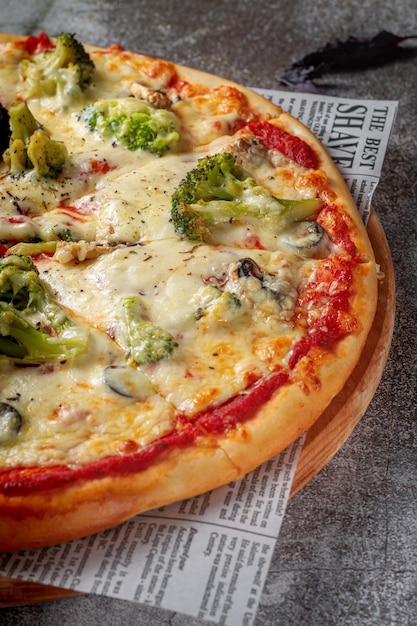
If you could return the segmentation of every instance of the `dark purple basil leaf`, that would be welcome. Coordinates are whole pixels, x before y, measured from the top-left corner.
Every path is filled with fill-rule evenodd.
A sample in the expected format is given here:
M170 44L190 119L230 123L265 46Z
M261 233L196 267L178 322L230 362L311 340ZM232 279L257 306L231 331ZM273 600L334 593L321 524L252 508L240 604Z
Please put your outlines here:
M305 56L300 60L292 64L279 79L281 83L292 89L316 92L320 91L313 80L333 71L346 71L367 68L387 63L409 52L399 45L409 39L417 38L417 35L405 36L398 36L387 31L382 31L371 38L362 38L350 37L346 40L328 43L323 47Z

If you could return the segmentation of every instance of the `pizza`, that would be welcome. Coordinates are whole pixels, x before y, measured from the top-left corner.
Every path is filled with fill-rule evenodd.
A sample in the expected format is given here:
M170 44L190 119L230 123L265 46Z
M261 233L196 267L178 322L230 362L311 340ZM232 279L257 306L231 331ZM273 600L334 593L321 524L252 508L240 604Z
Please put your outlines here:
M71 33L52 37L42 32L39 36L2 35L0 41L0 113L1 141L0 186L0 551L40 547L79 538L114 526L141 512L200 494L240 478L284 449L311 426L342 388L359 360L374 317L377 295L377 268L366 230L342 177L318 139L294 117L251 90L222 78L114 45L104 48L83 44Z

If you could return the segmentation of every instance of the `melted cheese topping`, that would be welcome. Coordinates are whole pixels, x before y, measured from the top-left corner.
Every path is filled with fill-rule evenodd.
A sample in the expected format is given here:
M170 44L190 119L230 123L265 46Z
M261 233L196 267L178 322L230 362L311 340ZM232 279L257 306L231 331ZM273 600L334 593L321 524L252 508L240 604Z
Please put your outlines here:
M178 239L170 218L171 196L179 182L203 155L215 153L229 146L233 133L254 116L243 94L231 88L193 89L182 87L182 98L171 107L178 118L182 136L178 147L159 158L146 151L131 152L88 131L78 115L85 104L128 92L133 81L153 89L167 88L176 76L172 64L115 49L94 52L95 78L81 102L61 111L55 99L45 98L29 101L31 111L53 138L66 143L71 160L58 180L38 179L32 174L12 178L4 167L0 172L1 196L0 239L9 241L60 240L70 233L73 243L60 243L55 256L35 258L38 269L56 301L62 305L73 320L89 329L89 352L66 363L52 363L35 367L16 367L6 359L0 360L0 401L13 405L23 417L20 434L0 448L0 467L84 463L109 454L124 454L126 440L142 447L173 429L178 411L190 415L244 390L252 379L275 371L284 365L290 348L302 333L291 321L299 286L314 270L315 262L284 250L270 230L244 227L225 228L216 246L200 245ZM127 297L139 297L147 320L171 334L177 344L170 356L151 364L137 364L115 334L118 305ZM305 170L281 156L279 167L265 161L258 169L258 180L279 198L300 199L315 197L316 187L305 176ZM0 76L2 102L8 107L20 94L19 64L23 51L2 46ZM266 278L262 283L252 274L239 275L240 260L249 256ZM125 393L131 371L140 372L131 395ZM255 249L261 240L267 249Z

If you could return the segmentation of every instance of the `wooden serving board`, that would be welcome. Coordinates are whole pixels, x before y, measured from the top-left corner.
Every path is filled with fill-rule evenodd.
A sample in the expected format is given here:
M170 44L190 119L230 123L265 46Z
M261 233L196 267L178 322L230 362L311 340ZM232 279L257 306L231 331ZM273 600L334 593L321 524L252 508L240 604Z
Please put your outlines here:
M394 326L396 293L394 272L388 244L384 233L376 214L372 210L368 225L368 233L383 277L380 281L377 310L374 322L359 362L343 389L308 432L300 456L292 486L291 495L295 494L319 472L341 447L363 416L378 386L388 357ZM74 591L21 580L0 577L0 608L36 603L72 597L81 594Z

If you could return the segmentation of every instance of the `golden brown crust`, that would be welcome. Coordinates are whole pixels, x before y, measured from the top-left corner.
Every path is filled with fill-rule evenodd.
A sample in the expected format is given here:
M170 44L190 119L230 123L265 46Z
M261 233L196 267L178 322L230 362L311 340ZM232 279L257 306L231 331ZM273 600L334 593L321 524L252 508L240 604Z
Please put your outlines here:
M340 391L359 359L375 313L377 293L376 267L371 246L364 226L344 181L330 157L314 135L298 121L257 94L236 84L194 69L176 66L179 76L191 82L197 82L210 88L223 84L234 86L244 92L251 106L262 116L268 116L275 124L300 137L312 146L320 158L320 167L326 172L330 186L336 195L334 204L343 208L350 218L350 234L363 260L356 268L352 314L361 322L357 330L339 342L335 351L320 358L320 366L313 362L316 385L309 381L303 385L303 363L299 364L293 374L295 382L283 386L269 402L265 404L255 417L223 435L217 437L217 441L198 439L191 447L173 449L161 456L145 470L133 474L86 481L64 489L41 491L22 496L8 497L0 494L0 550L11 551L26 548L35 548L87 535L118 524L140 512L207 491L242 476L281 451L312 425L333 398ZM25 39L21 36L0 34L0 43Z
M141 472L84 481L68 488L41 491L13 497L8 497L0 494L0 551L13 551L26 548L35 548L62 542L81 537L115 526L141 512L199 494L238 478L238 471L220 448L210 439L186 448L173 449L145 470Z

